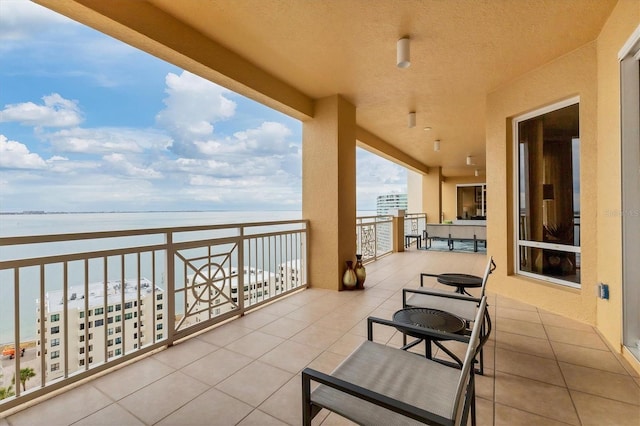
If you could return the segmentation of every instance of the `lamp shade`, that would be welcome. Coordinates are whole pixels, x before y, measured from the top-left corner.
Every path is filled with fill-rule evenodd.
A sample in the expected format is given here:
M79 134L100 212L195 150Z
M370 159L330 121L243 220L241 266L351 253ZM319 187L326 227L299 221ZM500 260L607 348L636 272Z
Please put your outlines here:
M397 67L402 68L406 68L410 66L410 39L407 37L403 37L397 41Z

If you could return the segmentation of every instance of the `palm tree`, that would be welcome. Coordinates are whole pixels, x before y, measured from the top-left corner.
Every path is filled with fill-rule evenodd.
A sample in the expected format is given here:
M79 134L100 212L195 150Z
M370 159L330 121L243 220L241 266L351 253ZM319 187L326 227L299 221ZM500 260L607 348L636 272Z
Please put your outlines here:
M22 368L20 371L20 383L21 381L23 387L23 391L26 391L26 383L28 380L36 375L33 369L34 368Z
M13 386L15 383L15 375L12 380L11 385L6 388L4 387L0 387L0 400L10 397L15 395L15 392L13 390ZM0 377L2 377L1 374Z

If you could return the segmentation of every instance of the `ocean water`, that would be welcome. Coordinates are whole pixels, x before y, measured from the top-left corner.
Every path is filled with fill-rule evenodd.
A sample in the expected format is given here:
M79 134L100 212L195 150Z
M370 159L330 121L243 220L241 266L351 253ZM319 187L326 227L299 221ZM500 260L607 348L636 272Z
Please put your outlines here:
M146 212L124 213L73 213L39 214L0 214L0 237L24 236L107 231L206 225L215 225L286 220L297 220L302 218L302 211L212 211L210 212ZM39 296L39 286L35 283L20 287L20 325L21 341L32 339L36 337L36 300ZM11 281L0 270L0 344L13 341L14 296ZM36 246L12 247L13 246L0 247L0 260L17 259L60 254L55 252L43 252ZM67 248L84 251L95 249L91 240L70 243ZM146 236L139 236L136 241L128 241L129 244L144 245ZM376 215L373 211L358 211L357 216L369 216ZM37 277L31 280L27 277L21 277L21 282L38 281Z
M0 237L6 237L124 230L206 225L215 225L302 219L301 211L213 211L211 212L153 212L119 213L77 213L43 214L0 214ZM21 340L30 340L36 337L36 300L39 296L39 288L36 277L31 284L28 273L20 282L29 284L20 286L20 326ZM13 341L14 294L12 282L7 275L10 271L0 272L0 344ZM45 251L37 246L26 246L18 247L6 246L0 248L0 260L17 259L53 255L58 253ZM65 247L71 250L93 250L92 240L74 242ZM145 236L140 236L134 241L128 241L129 244L145 244Z

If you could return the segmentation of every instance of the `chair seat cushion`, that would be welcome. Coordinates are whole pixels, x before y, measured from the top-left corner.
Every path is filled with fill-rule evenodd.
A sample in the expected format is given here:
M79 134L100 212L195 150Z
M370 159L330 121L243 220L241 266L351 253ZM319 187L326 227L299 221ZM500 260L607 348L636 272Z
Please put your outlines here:
M463 300L447 297L443 297L417 293L408 293L406 303L408 306L419 307L423 307L441 310L455 315L464 320L471 321L475 318L477 311L477 302ZM452 294L443 292L442 295ZM436 292L432 288L428 291Z
M436 414L448 419L453 417L456 390L460 379L461 371L448 367L415 354L369 341L365 341L340 365L332 372L332 376ZM410 425L425 424L323 385L321 385L312 392L311 398L313 402L360 424L393 425Z

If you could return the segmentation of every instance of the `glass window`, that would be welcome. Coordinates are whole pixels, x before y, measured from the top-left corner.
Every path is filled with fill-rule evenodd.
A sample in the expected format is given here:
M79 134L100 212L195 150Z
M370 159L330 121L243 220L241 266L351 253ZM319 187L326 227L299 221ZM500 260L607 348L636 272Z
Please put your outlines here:
M51 357L52 359L59 358L60 354L60 351L52 351L51 353Z
M517 210L517 249L516 257L518 273L552 282L580 288L580 162L579 107L576 98L514 120L516 166Z
M100 315L104 313L104 308L97 308L94 310L94 314L96 315Z
M122 340L120 337L117 337L115 340L115 344L121 344Z
M60 343L60 339L58 338L54 338L56 339L52 339L51 344L52 348L54 346L58 346Z
M52 373L54 371L58 371L60 367L60 364L58 363L54 363L51 365L51 369Z
M126 302L125 305L125 309L129 309L132 308L133 304L132 302Z
M59 332L59 326L56 326L51 328L51 334L58 334Z
M104 320L102 319L98 320L95 321L95 326L98 327L104 325Z
M59 321L60 317L60 314L54 314L52 315L51 316L51 321L54 322Z
M121 349L115 349L115 355L117 356L121 355Z

